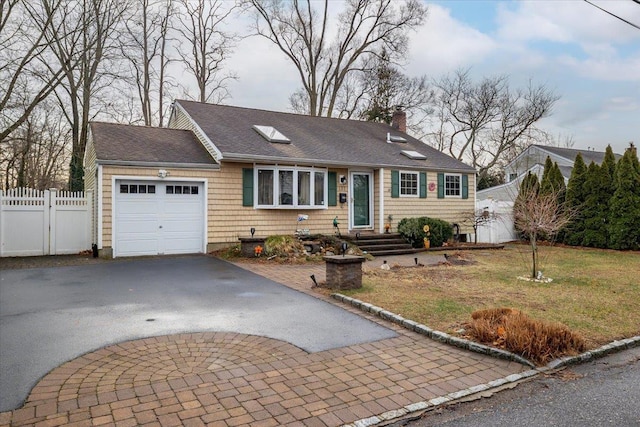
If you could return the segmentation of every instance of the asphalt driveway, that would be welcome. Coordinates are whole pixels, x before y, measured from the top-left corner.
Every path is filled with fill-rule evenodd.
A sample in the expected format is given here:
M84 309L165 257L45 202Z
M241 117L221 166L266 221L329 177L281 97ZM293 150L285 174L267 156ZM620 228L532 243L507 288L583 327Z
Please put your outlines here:
M37 380L55 367L84 353L115 343L145 337L197 331L235 332L258 335L285 341L310 352L314 352L395 337L395 332L335 306L289 288L220 260L205 256L187 256L122 261L82 266L0 271L0 412L20 406Z

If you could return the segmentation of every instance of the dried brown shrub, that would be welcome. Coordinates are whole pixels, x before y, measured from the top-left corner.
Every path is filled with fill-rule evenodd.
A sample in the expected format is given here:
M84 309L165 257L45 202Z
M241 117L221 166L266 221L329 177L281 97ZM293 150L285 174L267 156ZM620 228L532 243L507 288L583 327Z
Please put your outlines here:
M569 330L568 326L558 323L547 323L532 319L517 310L506 308L497 308L477 311L472 314L472 322L467 325L466 331L476 341L497 346L511 352L518 354L539 365L543 365L551 360L562 356L578 354L586 349L586 345L581 336Z

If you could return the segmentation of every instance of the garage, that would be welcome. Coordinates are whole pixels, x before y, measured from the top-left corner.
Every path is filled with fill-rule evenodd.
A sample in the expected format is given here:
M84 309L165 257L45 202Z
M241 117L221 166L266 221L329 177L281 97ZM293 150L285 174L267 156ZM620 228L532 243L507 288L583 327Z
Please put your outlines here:
M205 249L205 198L204 183L195 181L123 180L116 180L114 190L114 231L114 256L134 256L172 254L203 253Z

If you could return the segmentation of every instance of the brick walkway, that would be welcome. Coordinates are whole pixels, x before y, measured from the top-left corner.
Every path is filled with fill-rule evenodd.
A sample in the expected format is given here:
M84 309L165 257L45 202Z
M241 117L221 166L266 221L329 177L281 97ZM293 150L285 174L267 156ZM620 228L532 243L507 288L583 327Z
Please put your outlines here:
M72 360L51 371L36 384L23 408L0 414L0 426L114 425L121 426L197 426L201 425L220 426L339 426L507 376L528 369L521 365L468 352L436 342L387 322L357 311L361 315L396 331L396 338L310 354L287 343L262 337L231 333L193 333L143 339L113 345ZM241 266L305 292L310 292L311 274L315 274L318 280L324 280L324 266L287 266L259 264L241 264Z

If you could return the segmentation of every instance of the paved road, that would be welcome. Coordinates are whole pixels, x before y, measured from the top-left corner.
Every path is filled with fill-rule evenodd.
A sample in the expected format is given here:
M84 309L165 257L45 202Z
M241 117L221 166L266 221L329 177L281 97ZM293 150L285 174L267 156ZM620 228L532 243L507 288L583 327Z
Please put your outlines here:
M70 267L0 271L0 412L19 407L36 381L55 367L84 353L115 343L144 337L198 331L242 332L286 341L307 351L314 352L388 338L396 336L395 332L327 303L281 285L220 260L204 256L189 256L125 261Z
M445 409L426 414L422 420L405 424L414 427L441 426L471 427L496 426L535 427L542 426L583 427L610 426L623 427L640 426L640 348L635 348L582 365L569 368L550 376L544 376L518 386L511 390L501 392L488 399L454 405Z

